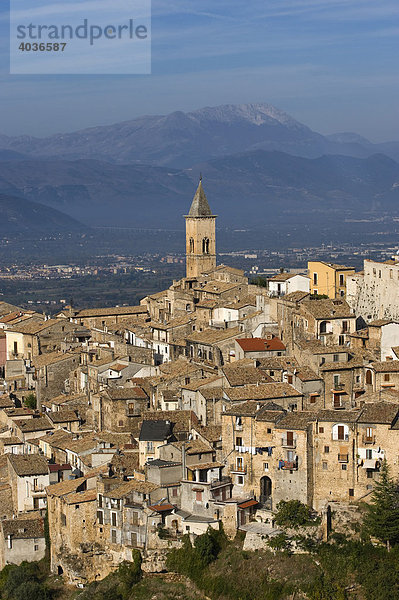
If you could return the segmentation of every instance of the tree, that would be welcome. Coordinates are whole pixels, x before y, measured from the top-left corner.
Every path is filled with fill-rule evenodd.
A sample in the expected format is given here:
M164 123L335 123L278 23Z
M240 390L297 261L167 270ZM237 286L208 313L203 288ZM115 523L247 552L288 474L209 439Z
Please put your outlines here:
M371 503L365 508L367 510L364 523L369 534L386 544L388 551L391 546L399 543L399 489L390 476L389 469L386 459L384 459L380 472L380 479L376 484L371 497Z
M24 398L24 403L26 407L30 409L35 410L37 405L35 393L31 392Z
M277 512L275 516L275 523L280 526L297 528L308 524L311 519L311 511L310 507L297 500L282 501L277 504Z

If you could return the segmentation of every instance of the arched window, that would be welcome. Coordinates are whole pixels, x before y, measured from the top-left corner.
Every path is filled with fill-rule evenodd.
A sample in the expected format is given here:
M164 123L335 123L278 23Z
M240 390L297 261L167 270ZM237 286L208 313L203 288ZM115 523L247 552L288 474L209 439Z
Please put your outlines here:
M192 238L190 238L189 243L189 251L190 253L194 253L194 239Z
M366 373L366 384L371 385L372 385L372 372L369 370L367 370Z
M208 238L204 238L202 242L202 250L203 254L209 254L209 240Z

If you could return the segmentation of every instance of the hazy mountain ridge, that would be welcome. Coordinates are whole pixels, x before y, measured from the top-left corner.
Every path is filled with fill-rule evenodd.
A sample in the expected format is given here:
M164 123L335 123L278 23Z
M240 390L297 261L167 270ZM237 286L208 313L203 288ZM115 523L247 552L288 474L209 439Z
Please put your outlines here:
M56 134L43 139L30 136L11 137L0 135L0 149L9 150L37 157L56 157L70 160L79 159L92 159L120 163L140 163L179 168L186 168L196 163L224 156L257 149L276 150L314 159L324 154L340 154L366 157L377 152L382 152L399 161L399 143L373 144L361 138L345 137L344 133L324 137L272 105L259 103L257 104L225 105L214 107L207 107L186 113L177 111L167 115L145 116L112 125L93 127L66 134Z
M25 233L29 235L34 234L41 234L84 231L87 228L76 220L53 208L36 203L23 198L0 193L0 235L5 236L5 235Z
M315 159L308 159L277 152L257 150L200 163L185 171L140 165L119 165L90 160L72 161L57 160L47 161L0 161L0 192L16 195L56 208L89 225L119 225L133 227L181 227L184 221L179 217L187 212L200 172L203 173L205 189L212 207L221 217L223 224L230 225L274 222L298 215L317 223L321 212L345 213L376 210L397 210L399 197L399 164L384 155L377 155L364 159L342 156L325 156Z

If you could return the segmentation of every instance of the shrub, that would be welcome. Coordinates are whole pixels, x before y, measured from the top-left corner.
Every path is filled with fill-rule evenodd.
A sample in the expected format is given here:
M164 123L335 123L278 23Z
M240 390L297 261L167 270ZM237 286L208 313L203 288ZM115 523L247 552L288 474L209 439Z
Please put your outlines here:
M295 528L309 524L311 520L311 509L306 505L297 500L291 500L289 501L280 501L277 506L277 512L275 516L275 522L278 526Z

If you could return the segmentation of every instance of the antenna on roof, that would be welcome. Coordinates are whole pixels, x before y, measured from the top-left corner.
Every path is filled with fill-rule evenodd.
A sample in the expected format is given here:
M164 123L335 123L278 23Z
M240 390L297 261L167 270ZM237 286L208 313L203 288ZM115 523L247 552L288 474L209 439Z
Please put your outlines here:
M202 179L202 172L200 172L199 182L200 181L201 183Z

